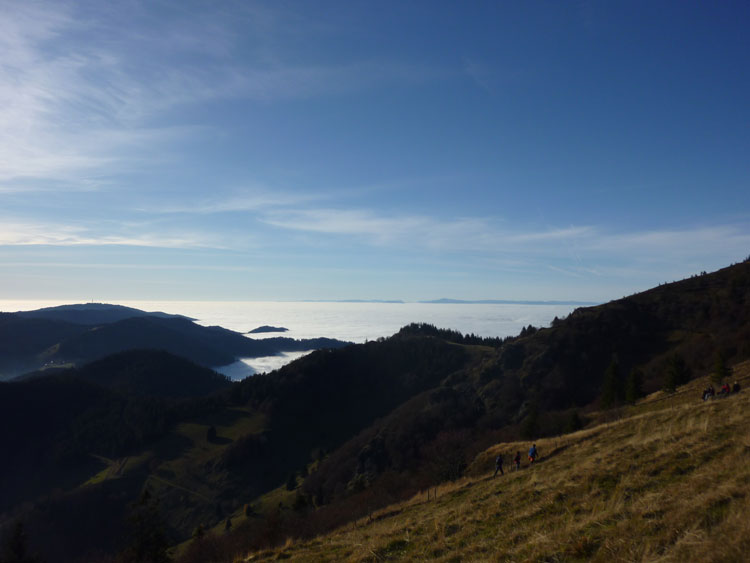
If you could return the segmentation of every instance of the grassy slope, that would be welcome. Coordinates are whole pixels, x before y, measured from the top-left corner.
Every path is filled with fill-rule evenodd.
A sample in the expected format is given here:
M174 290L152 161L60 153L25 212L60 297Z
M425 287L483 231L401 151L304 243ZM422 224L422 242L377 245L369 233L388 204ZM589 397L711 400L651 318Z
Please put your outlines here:
M699 398L706 379L700 378L683 387L671 398L657 391L637 405L617 412L600 413L600 423L572 434L537 441L542 460L530 469L524 459L521 471L491 478L495 454L528 450L528 443L500 443L476 457L463 480L439 487L437 500L420 495L405 503L392 506L326 536L303 542L289 542L282 548L247 555L243 562L281 558L314 561L436 560L441 561L581 561L585 560L650 561L743 561L750 548L750 488L750 361L734 368L746 391L727 399L703 403Z
M205 523L207 513L212 514L210 521L222 518L212 515L219 503L227 504L224 497L232 488L225 473L203 473L202 469L219 457L226 447L239 437L262 431L265 427L263 416L257 413L251 413L242 408L233 408L221 413L210 414L189 423L181 423L151 447L133 456L113 459L91 454L105 466L82 484L78 490L107 481L128 477L148 488L159 500L163 510L169 511L169 526L185 535L201 523ZM217 439L213 442L207 442L206 433L211 424L217 429ZM241 513L241 508L236 510L237 515ZM253 499L242 499L247 503Z
M262 431L265 424L262 415L248 412L240 407L224 413L209 415L201 420L180 424L163 439L158 442L152 450L142 455L140 459L150 460L150 471L146 472L144 482L159 500L163 510L170 514L169 524L186 535L200 523L205 522L206 511L212 512L232 488L225 473L206 473L202 470L214 461L232 441L243 435ZM206 433L211 424L217 429L217 439L213 442L206 441ZM140 468L133 462L127 467L135 472ZM228 416L228 412L235 413L233 417ZM252 499L241 499L246 502Z

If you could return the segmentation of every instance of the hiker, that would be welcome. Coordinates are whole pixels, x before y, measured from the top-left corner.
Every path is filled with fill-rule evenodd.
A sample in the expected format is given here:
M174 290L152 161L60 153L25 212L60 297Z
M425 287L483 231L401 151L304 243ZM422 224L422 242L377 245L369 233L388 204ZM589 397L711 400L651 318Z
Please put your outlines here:
M530 464L533 464L537 456L537 451L536 446L537 445L533 444L528 453Z
M496 476L498 471L500 471L502 477L504 475L503 466L503 458L501 453L499 454L498 454L495 460L495 472L493 476L494 477Z
M722 386L721 389L720 394L724 396L725 396L729 395L730 391L730 389L729 384L725 382Z
M739 393L741 388L739 383L737 382L739 381L735 381L732 388L732 393Z
M520 451L517 451L517 453L513 460L513 461L515 465L515 469L518 470L520 469L521 457Z

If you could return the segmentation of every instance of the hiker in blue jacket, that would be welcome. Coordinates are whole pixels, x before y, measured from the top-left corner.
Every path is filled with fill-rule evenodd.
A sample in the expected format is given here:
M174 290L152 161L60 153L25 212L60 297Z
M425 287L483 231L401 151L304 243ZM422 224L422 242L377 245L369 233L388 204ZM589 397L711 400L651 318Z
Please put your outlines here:
M533 464L537 456L537 451L536 446L537 445L533 444L528 453L530 464Z

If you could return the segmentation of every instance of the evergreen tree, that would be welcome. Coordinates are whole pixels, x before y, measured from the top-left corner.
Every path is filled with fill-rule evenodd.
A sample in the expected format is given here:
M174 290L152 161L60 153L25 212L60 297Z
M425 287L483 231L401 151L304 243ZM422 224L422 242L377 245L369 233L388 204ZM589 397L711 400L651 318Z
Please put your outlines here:
M630 404L634 404L638 399L644 396L644 393L642 388L643 380L643 374L638 368L633 368L630 372L626 380L625 397L625 401Z
M670 368L676 373L676 380L678 385L683 385L689 382L691 378L691 372L689 367L683 357L679 355L677 355L672 358L672 363Z
M205 535L205 530L203 525L199 524L194 530L192 534L192 538L197 541L201 540Z
M0 561L4 563L38 563L39 559L33 556L28 553L28 545L27 538L24 526L22 522L19 521L15 523L12 531L6 540Z
M726 364L725 358L723 353L717 351L715 358L714 369L711 374L711 380L718 385L727 380L731 377L731 371Z
M133 505L129 521L131 532L131 542L129 547L126 551L124 560L128 562L149 563L169 563L171 560L167 553L169 545L166 536L164 523L159 513L157 502L146 489L142 494L138 502Z
M303 510L307 508L308 504L308 500L306 496L298 490L295 496L295 499L292 506L293 509L298 512Z
M602 408L608 409L614 407L620 401L621 395L621 387L619 371L619 363L614 356L604 375L602 390L601 403Z
M565 428L565 433L569 433L574 432L583 428L583 423L579 415L577 410L573 410L570 414L567 420Z
M691 373L684 359L679 355L676 354L670 358L667 368L666 376L663 388L665 392L674 393L677 387L686 383L690 380Z
M435 482L454 481L460 478L467 465L466 461L467 433L463 431L445 431L438 434L425 451L426 455L430 461L431 474Z
M289 491L293 491L297 486L297 479L296 474L292 472L288 476L286 483L286 489Z
M535 439L539 434L539 411L536 404L532 403L525 418L522 423L520 431L522 439Z
M668 368L666 375L663 386L663 391L670 394L675 392L677 387L676 377L676 373L672 370Z

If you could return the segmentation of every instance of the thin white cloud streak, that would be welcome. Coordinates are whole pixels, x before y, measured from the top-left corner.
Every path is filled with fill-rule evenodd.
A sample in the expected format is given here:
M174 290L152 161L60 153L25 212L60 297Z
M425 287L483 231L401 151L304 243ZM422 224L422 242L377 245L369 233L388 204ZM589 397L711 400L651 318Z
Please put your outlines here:
M136 211L151 214L182 214L207 215L231 212L246 212L267 210L274 208L294 206L327 199L334 196L321 193L297 193L273 191L265 189L259 189L219 199L215 198L201 200L190 203L185 203L178 205L155 205L138 207Z
M750 247L750 231L746 225L725 225L702 227L691 229L612 233L593 226L574 226L535 231L525 231L496 226L497 222L484 218L463 218L448 220L419 216L383 216L362 210L310 209L304 210L280 210L266 213L261 220L278 228L337 236L358 237L368 244L404 249L495 254L522 254L537 260L542 256L558 258L568 255L573 247L579 261L591 262L609 258L632 262L655 261L668 262L693 258L704 260L719 255L736 255L740 260Z
M407 247L423 247L435 250L462 251L479 251L483 252L503 249L522 248L528 249L534 245L549 242L557 243L567 240L578 240L592 235L592 227L574 227L534 232L515 232L498 230L494 225L495 221L484 218L462 218L446 220L417 215L396 217L381 216L362 210L315 209L311 210L286 210L271 212L264 215L261 220L276 227L292 230L361 237L377 245L395 245Z
M750 231L746 225L720 225L699 227L694 229L637 232L593 237L588 244L588 249L599 252L610 252L617 255L637 255L658 260L681 260L694 256L709 256L716 253L725 254L735 254L738 259L745 258L750 248Z
M132 270L177 271L181 270L196 271L239 272L259 272L261 268L254 266L222 266L203 264L190 263L168 264L136 263L74 262L14 262L12 263L3 263L3 266L10 268L38 268L47 269L51 268L72 269L107 269Z
M257 221L291 233L306 234L306 238L283 238L277 234L237 230L225 235L214 229L202 233L176 224L168 229L156 223L109 222L105 226L94 224L72 226L7 220L0 222L0 245L9 246L51 245L56 246L123 246L177 248L210 248L235 251L261 247L272 241L277 249L294 246L293 254L311 246L323 250L340 239L348 245L362 246L364 252L370 247L402 254L426 252L453 262L457 259L484 261L489 268L493 261L512 262L520 266L537 267L541 264L562 269L571 274L603 276L613 267L652 268L646 264L675 263L711 263L744 259L750 247L750 228L744 223L685 229L612 233L593 226L574 226L527 231L498 220L474 217L447 219L418 215L389 216L360 209L300 209L296 206L308 199L307 195L260 192L210 203L173 209L175 213L199 213L246 212ZM569 257L572 249L576 257L573 264Z
M328 234L363 236L369 237L376 242L385 243L424 231L432 223L429 219L422 217L405 217L397 218L381 217L365 211L353 210L317 209L313 210L289 210L268 213L262 220L271 225L286 229Z
M142 205L133 209L136 211L151 214L179 214L208 215L229 212L259 212L277 209L293 209L300 206L329 201L339 202L370 194L375 194L408 188L413 185L420 185L434 178L423 177L352 187L302 191L298 190L286 190L270 187L261 183L254 183L234 190L229 189L227 194L221 196L184 201L180 203ZM446 180L443 175L439 180Z
M180 233L173 234L165 233L146 233L133 236L125 233L121 234L99 234L84 226L43 223L1 221L0 226L0 246L58 246L62 247L71 246L123 246L178 249L191 249L204 248L221 249L225 248L222 244L214 241L212 236L208 236Z
M583 226L579 227L575 227L561 228L544 231L513 234L508 236L508 240L513 243L520 243L518 244L548 241L557 241L575 239L582 239L590 237L596 234L595 229L589 226Z

